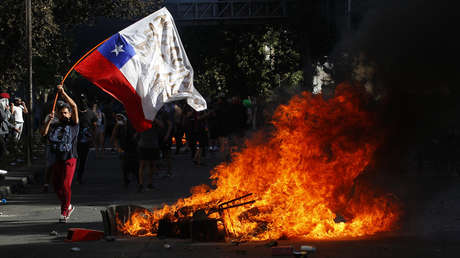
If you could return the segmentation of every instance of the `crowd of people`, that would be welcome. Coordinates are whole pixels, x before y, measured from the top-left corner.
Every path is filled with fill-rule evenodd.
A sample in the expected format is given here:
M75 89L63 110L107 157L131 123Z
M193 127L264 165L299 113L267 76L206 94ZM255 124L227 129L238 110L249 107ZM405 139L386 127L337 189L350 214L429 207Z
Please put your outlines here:
M191 165L201 166L206 164L205 159L209 151L220 151L223 157L230 157L230 153L240 146L247 130L252 126L252 112L251 103L245 103L236 96L230 100L219 98L208 106L208 110L197 112L184 101L165 103L157 113L148 130L141 132L135 130L123 108L118 108L112 103L107 108L97 102L90 104L85 95L79 96L77 103L70 98L61 86L58 86L58 93L64 101L58 101L54 112L47 115L43 121L40 131L46 143L46 165L44 191L48 191L51 183L61 202L61 212L59 221L66 222L75 208L70 204L71 194L71 186L75 172L76 184L83 184L85 180L85 172L87 165L87 158L90 151L94 152L96 158L101 158L104 151L118 152L121 162L121 169L123 177L123 184L127 187L134 181L139 192L155 188L153 179L160 167L166 171L166 176L171 177L173 164L171 156L183 153L190 155Z
M18 152L20 151L21 144L19 144L22 138L22 134L24 126L24 115L29 113L26 103L19 97L12 98L9 93L4 90L0 91L0 160L4 160L4 157L8 155L11 151Z
M166 171L166 176L172 176L171 154L189 153L191 161L196 165L206 165L205 159L209 151L219 151L228 157L233 147L241 145L245 132L249 128L251 121L249 107L245 107L239 99L234 97L231 103L220 97L208 110L198 112L187 105L185 101L166 103L158 112L150 129L140 133L136 133L125 113L117 113L115 125L112 132L110 142L121 155L124 184L128 186L132 179L136 180L139 192L144 191L144 186L150 189L154 188L152 178L161 164ZM144 173L148 175L144 183Z

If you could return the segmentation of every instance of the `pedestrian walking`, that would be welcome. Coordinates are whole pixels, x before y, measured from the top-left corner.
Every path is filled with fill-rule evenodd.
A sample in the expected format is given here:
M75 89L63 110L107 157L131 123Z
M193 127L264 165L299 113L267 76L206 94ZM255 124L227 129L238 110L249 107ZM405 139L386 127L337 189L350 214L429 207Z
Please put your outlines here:
M113 130L111 139L120 156L121 162L121 167L123 175L123 182L125 187L128 187L130 182L130 175L135 177L138 184L140 184L139 179L139 163L137 149L138 134L127 118L121 113L116 113L116 124Z
M9 100L6 96L8 95L4 94L0 96L0 161L3 160L3 156L8 155L9 151L7 150L6 139L10 131L10 129L14 131L17 131L13 124L12 125L9 121L11 113L10 114Z
M43 136L47 136L51 148L50 151L54 155L55 159L54 163L51 167L53 178L53 183L55 191L61 203L59 222L63 223L67 222L75 208L71 203L71 186L77 161L77 142L79 131L79 117L76 103L70 98L64 90L62 85L58 85L58 94L65 100L57 106L57 113L59 122L52 124L54 113L49 114L50 118L43 127L41 132Z
M209 143L207 119L208 117L208 112L204 111L199 112L190 108L186 114L187 120L187 139L191 152L191 157L194 164L199 165L205 165L201 159L206 157L207 150Z
M26 104L21 98L17 97L15 98L14 99L14 103L11 103L11 113L13 120L14 124L14 128L18 129L13 132L13 137L14 141L16 144L19 142L22 135L23 127L24 123L23 114L28 114L28 110ZM18 147L17 144L16 147Z
M153 189L153 176L156 171L156 166L155 162L159 160L160 156L159 134L161 129L165 126L160 119L157 118L156 117L152 123L152 127L144 132L140 133L140 138L138 147L139 159L139 181L138 192L144 192L144 170L147 169L148 173L147 188Z
M96 132L97 126L97 116L93 111L88 108L88 104L85 96L83 95L82 97L80 110L78 111L80 124L79 125L80 129L77 148L79 158L77 166L77 183L82 184L83 182L83 177L86 167L86 163L89 151L89 150L94 144L94 137Z
M42 191L46 193L48 192L49 188L49 186L52 182L52 166L56 160L55 155L55 153L51 151L51 144L47 137L42 137L45 139L43 139L45 143L45 161L44 178L44 182ZM59 122L56 113L53 113L53 117L52 118L49 114L45 117L44 124L50 123L52 125Z
M173 136L175 139L175 155L180 154L180 151L183 145L182 141L183 137L185 134L185 117L183 113L182 102L180 102L174 105L174 119L173 132Z
M100 154L103 151L104 147L105 138L104 134L105 130L105 114L102 112L97 103L94 103L92 109L93 113L95 113L97 118L95 133L94 138L95 148L96 152Z
M165 163L168 178L172 176L172 163L171 156L172 136L174 120L174 116L175 108L174 110L175 103L166 103L160 110L157 115L158 119L160 119L164 126L160 129L159 140L161 153L161 157L163 164Z

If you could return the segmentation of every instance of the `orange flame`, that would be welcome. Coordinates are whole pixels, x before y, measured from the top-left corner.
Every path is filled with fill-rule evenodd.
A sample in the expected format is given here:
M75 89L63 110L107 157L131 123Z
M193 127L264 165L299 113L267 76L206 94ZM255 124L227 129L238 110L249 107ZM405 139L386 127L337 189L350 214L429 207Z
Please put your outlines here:
M256 240L278 239L282 237L306 239L331 239L364 236L393 229L400 215L399 205L391 195L380 194L374 189L358 182L357 177L366 169L381 140L381 136L376 129L375 120L372 113L366 111L362 108L363 100L361 92L357 88L344 84L337 86L335 97L327 100L306 92L292 99L289 104L279 106L273 117L274 130L269 139L260 135L249 141L241 152L233 154L232 163L223 163L214 168L210 175L215 185L214 189L204 185L192 188L192 196L154 211L150 216L133 217L123 225L119 223L119 230L131 235L141 235L136 232L155 231L159 220L165 216L173 218L172 214L187 216L198 209L214 207L220 203L253 192L254 203L225 210L222 218L229 234L235 237Z

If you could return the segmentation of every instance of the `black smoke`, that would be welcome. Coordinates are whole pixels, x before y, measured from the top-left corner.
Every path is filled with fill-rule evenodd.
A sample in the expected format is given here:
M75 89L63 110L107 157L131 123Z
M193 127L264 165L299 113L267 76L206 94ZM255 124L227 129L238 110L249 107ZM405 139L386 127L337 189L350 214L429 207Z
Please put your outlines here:
M460 128L460 66L458 34L460 30L459 13L454 1L443 0L439 1L414 0L404 1L390 0L392 1L372 1L378 3L368 11L357 30L339 45L335 53L347 53L353 57L363 57L362 61L375 69L370 80L373 86L373 93L376 99L373 107L379 116L380 120L379 128L384 132L383 142L376 154L375 161L369 169L375 173L369 172L366 178L395 193L405 206L405 215L402 228L419 234L421 229L430 227L438 219L423 215L433 208L429 200L450 200L448 196L442 195L445 189L452 189L452 180L439 178L451 178L453 171L448 165L456 162L459 156ZM442 226L434 226L429 230L440 231ZM450 213L447 209L441 213Z
M355 57L361 56L363 62L374 67L374 72L371 79L374 94L378 96L377 109L381 118L381 126L386 132L385 143L380 150L381 165L396 173L403 173L407 171L409 155L416 155L417 148L430 148L430 144L439 143L438 149L444 149L442 145L450 137L449 132L460 127L459 104L460 67L458 34L459 28L459 19L458 10L452 5L453 1L429 1L419 0L401 1L393 0L391 1L381 1L368 11L356 32L340 45L339 53L345 51Z

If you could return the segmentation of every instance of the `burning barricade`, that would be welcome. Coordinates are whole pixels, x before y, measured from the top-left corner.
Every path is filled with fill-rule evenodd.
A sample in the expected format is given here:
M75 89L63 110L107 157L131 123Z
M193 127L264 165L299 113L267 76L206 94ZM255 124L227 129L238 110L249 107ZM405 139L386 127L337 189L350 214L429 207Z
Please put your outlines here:
M191 237L197 240L221 240L223 235L233 239L262 240L289 238L302 239L333 239L366 236L394 229L400 215L400 208L396 200L389 195L379 191L373 186L362 183L358 178L369 165L376 150L383 139L382 133L377 127L374 114L366 110L364 94L359 88L343 84L337 87L335 97L326 100L319 96L305 93L292 99L288 105L281 105L275 112L272 122L274 129L270 136L258 137L246 142L246 147L240 152L233 155L232 162L219 164L211 173L211 179L215 181L213 188L204 185L192 188L192 195L172 205L165 205L160 209L152 210L133 210L121 220L116 221L117 232L134 236L146 236L161 235L181 237ZM203 236L202 232L209 232Z

